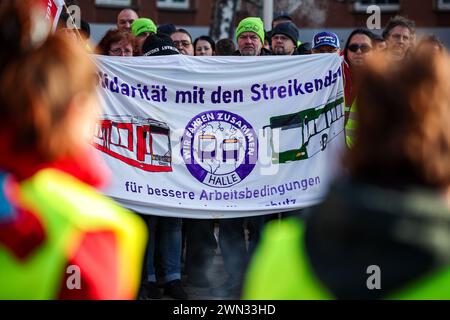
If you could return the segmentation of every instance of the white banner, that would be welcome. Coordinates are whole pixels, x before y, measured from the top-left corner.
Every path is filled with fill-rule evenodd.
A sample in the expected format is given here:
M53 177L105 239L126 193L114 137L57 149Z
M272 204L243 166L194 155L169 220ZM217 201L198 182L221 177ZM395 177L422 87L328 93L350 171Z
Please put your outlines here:
M94 145L103 155L114 175L114 181L106 193L124 205L138 212L166 216L202 218L220 218L250 216L301 208L320 202L326 193L330 181L339 169L338 153L344 146L343 74L341 68L341 58L334 54L280 57L191 57L182 55L151 57L117 57L95 56L99 69L99 95L105 111L97 127Z

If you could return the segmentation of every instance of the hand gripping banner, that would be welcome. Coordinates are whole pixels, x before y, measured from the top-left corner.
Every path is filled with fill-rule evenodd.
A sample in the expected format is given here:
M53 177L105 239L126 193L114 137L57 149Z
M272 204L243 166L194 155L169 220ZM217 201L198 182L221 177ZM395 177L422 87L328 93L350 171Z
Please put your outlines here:
M140 213L167 216L202 218L227 218L257 215L296 209L314 205L322 200L332 179L339 171L339 155L344 146L343 76L340 56L333 54L280 57L193 57L180 55L152 57L117 57L95 56L98 65L99 95L104 112L98 122L93 144L102 155L113 173L113 183L105 193L127 207Z

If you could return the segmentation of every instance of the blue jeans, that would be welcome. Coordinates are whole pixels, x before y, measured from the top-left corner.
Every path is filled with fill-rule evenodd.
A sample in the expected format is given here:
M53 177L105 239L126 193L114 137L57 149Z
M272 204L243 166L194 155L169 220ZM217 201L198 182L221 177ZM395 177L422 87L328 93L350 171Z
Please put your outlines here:
M152 282L156 282L155 262L155 250L157 245L160 254L162 271L164 275L164 282L167 282L181 279L181 262L182 240L181 233L182 219L178 218L151 216L150 215L146 217L149 229L149 237L146 256L146 265L147 281Z

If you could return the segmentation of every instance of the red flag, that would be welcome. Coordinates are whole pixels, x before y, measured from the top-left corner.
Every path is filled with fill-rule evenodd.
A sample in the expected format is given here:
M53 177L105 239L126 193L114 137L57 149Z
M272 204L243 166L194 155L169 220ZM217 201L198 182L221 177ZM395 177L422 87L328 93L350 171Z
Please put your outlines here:
M64 0L40 0L41 3L44 8L45 12L45 16L46 20L48 20L52 27L52 31L55 31L64 5Z

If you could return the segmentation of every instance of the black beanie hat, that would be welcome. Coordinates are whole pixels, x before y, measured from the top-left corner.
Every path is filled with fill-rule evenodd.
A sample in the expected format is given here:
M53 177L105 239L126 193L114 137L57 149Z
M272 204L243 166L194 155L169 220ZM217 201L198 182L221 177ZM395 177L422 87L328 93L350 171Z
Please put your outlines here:
M296 48L298 41L299 33L297 28L293 23L289 22L284 22L286 23L281 23L274 27L270 33L271 37L275 36L277 34L282 34L290 38L293 42Z
M152 34L147 37L142 47L143 56L151 56L170 55L179 54L178 50L173 42L170 37L164 34Z
M163 24L158 26L157 31L157 33L162 33L170 36L170 35L176 31L176 28L174 24L169 23L167 24Z

